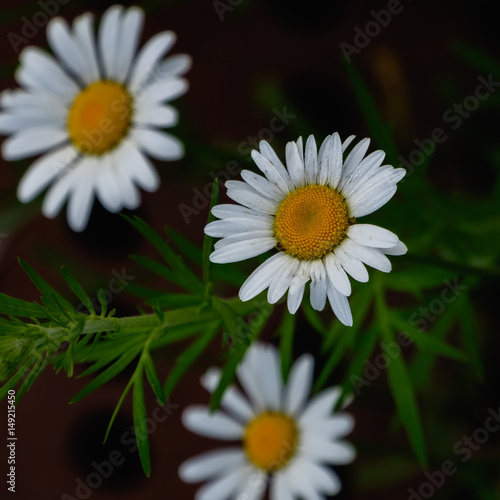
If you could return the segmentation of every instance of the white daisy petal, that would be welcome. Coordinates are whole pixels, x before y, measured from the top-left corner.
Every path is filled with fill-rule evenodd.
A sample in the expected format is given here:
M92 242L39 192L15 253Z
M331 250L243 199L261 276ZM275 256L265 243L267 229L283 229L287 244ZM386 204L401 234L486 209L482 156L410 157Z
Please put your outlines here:
M356 169L363 159L368 149L370 142L370 138L365 138L355 145L349 154L344 162L342 175L340 183L342 185L343 179L348 178L352 171Z
M399 240L395 234L381 227L369 224L352 224L347 231L347 236L357 243L364 246L382 248L392 248L396 246Z
M342 144L342 152L346 152L345 151L347 148L355 138L356 136L354 135L350 135Z
M209 236L221 238L230 236L236 233L263 230L271 230L272 228L268 221L256 219L247 219L243 218L235 218L215 221L208 224L205 228L205 234L209 235Z
M301 136L300 136L296 142L297 150L299 154L299 156L303 164L304 164L304 153L303 140Z
M197 482L209 479L214 476L219 476L227 473L228 470L241 468L246 462L244 453L241 448L226 448L212 452L208 452L190 459L181 464L179 468L179 475L184 482Z
M305 425L305 431L303 428L304 435L311 435L325 439L340 438L345 436L351 432L354 427L354 419L350 414L344 413L335 413L333 416L326 418L319 419L314 417L313 422L309 422L309 426Z
M284 196L282 191L273 184L266 179L250 171L246 170L241 170L241 177L252 187L257 191L261 193L265 196L279 203L283 200Z
M54 58L39 48L30 46L23 50L20 57L21 67L16 74L17 79L21 85L27 84L28 87L33 87L42 89L63 99L68 103L79 91L79 87L61 68Z
M244 243L250 240L256 240L262 238L269 238L273 236L272 230L268 229L260 230L246 231L242 233L233 234L222 239L216 242L214 246L215 250L222 249L229 246L232 246L237 243Z
M316 490L327 495L335 495L339 493L341 489L341 483L338 477L332 469L318 465L315 463L304 460L302 460L300 465L301 470Z
M310 401L300 417L300 423L307 425L313 425L316 421L330 417L333 411L333 409L341 394L341 390L339 386L334 386L314 396Z
M100 78L100 72L97 60L97 57L93 31L93 16L89 13L85 13L75 19L73 26L75 41L79 46L80 50L84 56L85 64L85 72L82 71L81 77L87 83L92 83Z
M32 116L24 114L16 114L10 115L4 114L0 114L0 133L7 134L11 134L23 131L29 128L37 128L46 126L49 127L58 127L61 118L55 116L51 116L44 113L44 110L38 110L34 109Z
M228 204L222 204L216 206L212 208L212 214L216 217L221 219L242 218L262 220L268 221L272 225L274 222L274 218L268 215L263 214L258 211L243 206Z
M64 204L72 186L79 183L83 175L85 175L85 166L81 160L78 164L71 169L60 179L50 187L43 201L42 212L46 217L51 218L55 217L57 215Z
M259 168L265 175L269 182L276 186L283 194L287 194L291 191L289 184L291 184L291 180L287 183L286 179L274 165L265 157L256 150L252 150L251 155L254 161Z
M92 176L87 175L81 177L81 182L73 185L72 191L69 195L69 199L67 209L67 216L69 225L74 231L79 232L85 229L91 212L94 197L93 194L93 181ZM85 159L79 168L96 169L95 160Z
M119 169L124 172L139 186L143 189L149 192L155 191L160 186L160 178L155 168L149 159L136 148L133 143L126 139L124 139L121 144L119 150L119 155L116 160Z
M300 262L296 259L282 252L283 258L286 259L286 265L284 265L279 269L275 269L275 273L270 283L267 297L270 304L273 304L280 300L288 289L295 274L299 266Z
M265 141L260 141L259 146L261 155L269 161L274 168L283 179L287 185L289 191L293 191L295 187L292 181L288 172L281 161L278 157L275 152L269 144ZM257 164L266 175L267 177L267 173L263 169L261 165ZM268 177L271 181L273 180Z
M172 46L177 38L173 32L162 32L151 38L140 51L133 66L129 86L133 95L143 88L147 87L148 80L154 76L153 73L158 63L163 56Z
M328 183L331 188L337 189L340 180L342 175L342 147L340 139L338 133L334 133L331 137L331 147L329 161Z
M181 54L176 54L178 55L171 56L161 63L160 64L158 72L161 78L164 78L172 76L181 76L185 74L191 68L192 64L192 59L189 55Z
M239 493L235 498L235 500L262 500L264 496L267 484L267 473L262 470L253 470L245 482L240 485Z
M336 248L334 253L343 269L356 280L360 282L366 282L369 280L369 276L365 266L361 261L349 254L344 251L340 246Z
M268 259L263 263L249 276L240 289L239 294L240 300L247 301L253 298L266 289L269 285L275 273L288 264L288 261L285 254L281 253L277 253Z
M170 78L163 80L155 81L141 89L133 95L136 102L140 104L140 106L146 106L148 107L157 106L161 103L173 100L187 92L189 85L187 80L179 78Z
M243 184L243 187L233 188L228 188L227 195L235 201L249 208L268 214L275 214L279 203L261 195L249 185ZM231 182L227 180L226 185Z
M285 411L293 415L301 412L310 393L314 367L314 358L310 355L302 355L294 364L291 370L284 395L284 407Z
M387 255L398 256L406 254L408 249L404 243L400 241L398 241L398 242L394 247L390 248L385 248L381 249L382 252Z
M233 470L226 475L216 480L209 483L198 490L195 495L195 500L229 500L239 491L241 484L247 481L251 473L251 469L247 466Z
M52 153L45 155L33 163L28 169L24 175L18 187L17 193L19 200L25 203L29 202L59 175L61 175L65 170L77 157L77 153L72 146L67 146Z
M390 260L377 248L373 248L361 245L346 237L342 244L342 249L364 263L383 272L390 272L392 267Z
M254 413L252 408L248 402L238 390L233 386L228 386L225 391L220 406L243 422L247 421L253 417ZM218 385L221 377L221 371L216 368L210 368L201 379L202 384L210 393L214 392Z
M296 466L285 472L288 486L290 489L293 495L305 500L325 500L317 491L306 474L303 468L298 466Z
M346 296L340 293L333 285L330 280L328 281L327 290L327 295L333 310L338 319L346 326L352 326L353 322L352 313Z
M78 43L73 39L66 21L58 17L51 20L47 27L47 39L52 50L56 55L66 66L72 72L83 82L90 83L87 76L87 65L85 57Z
M170 127L176 125L178 121L178 113L176 109L168 105L156 105L152 106L139 106L133 116L133 121L134 125L149 127L153 126L158 127Z
M326 270L322 260L312 261L312 263L310 272L312 281L310 288L310 299L313 309L320 311L323 310L326 304L327 294L327 281L326 283L327 275Z
M318 170L317 146L313 135L310 135L307 140L306 144L304 164L305 166L306 184L310 185L316 183Z
M325 462L337 465L343 465L351 463L355 459L356 453L354 447L348 443L343 441L337 442L332 442L319 437L315 439L309 439L303 445L302 451L304 457L317 462Z
M259 388L259 385L255 377L254 360L255 356L259 356L261 352L262 348L259 343L254 343L246 352L244 359L239 365L237 369L237 373L240 383L251 402L256 414L261 412L266 409L265 403Z
M228 440L232 440L241 439L243 432L243 427L233 419L221 412L209 413L208 408L203 406L190 406L183 412L182 417L183 424L191 431L206 437Z
M324 260L327 273L329 279L335 288L343 295L350 296L351 292L351 285L349 279L344 270L339 262L338 256L334 253L330 253Z
M98 35L98 45L102 60L105 78L113 80L116 78L116 63L119 51L123 48L119 46L120 40L120 34L121 18L123 11L123 7L119 5L113 5L105 11L103 15Z
M139 191L135 185L129 177L125 175L115 175L116 182L118 183L118 187L121 195L121 202L124 207L130 210L135 210L140 205L141 201L141 195Z
M289 142L286 146L286 162L289 174L292 181L296 188L299 188L303 186L305 182L305 174L303 162L301 158L295 142Z
M258 388L261 394L264 404L267 409L276 411L280 409L281 403L281 394L283 387L280 368L280 362L277 350L272 348L264 348L261 352L259 357L255 357L254 364L254 370L258 383Z
M118 182L111 165L107 165L105 166L100 166L97 170L94 182L94 188L97 196L101 204L110 212L115 213L122 209L122 198Z
M297 311L302 301L305 289L305 283L301 282L297 287L297 288L293 294L289 292L287 298L287 305L288 309L291 314L295 314ZM290 288L295 284L293 278L291 283Z
M54 147L59 146L68 141L67 133L58 126L42 126L27 129L19 132L5 140L2 146L2 154L5 159L10 160L17 160L38 154L46 151Z
M286 471L280 471L274 475L271 484L271 492L270 496L271 500L294 500L295 498L292 494L290 490L289 486L287 482L287 476Z
M131 132L132 139L137 145L139 149L144 151L154 158L161 160L176 160L182 158L184 155L184 149L183 145L178 139L167 133L155 130L143 129L136 129Z
M397 188L394 184L382 187L378 192L365 192L361 198L357 193L352 197L348 201L351 216L358 218L369 214L377 210L388 202L393 197L396 192Z
M275 237L259 237L254 239L250 239L246 241L235 243L216 250L210 255L210 260L215 263L221 263L236 262L260 255L274 247L276 243Z
M113 71L111 76L119 82L124 82L128 74L134 57L136 53L144 20L144 14L143 10L137 7L131 7L125 11L122 18L121 27L119 31L118 46L119 49L116 54L116 60L114 64Z

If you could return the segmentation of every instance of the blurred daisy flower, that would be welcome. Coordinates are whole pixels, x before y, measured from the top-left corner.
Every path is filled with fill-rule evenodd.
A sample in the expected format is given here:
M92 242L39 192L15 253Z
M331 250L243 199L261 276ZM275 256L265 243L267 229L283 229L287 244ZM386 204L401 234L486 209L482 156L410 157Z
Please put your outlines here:
M211 414L206 406L189 406L182 415L184 425L190 430L203 436L230 441L239 440L241 444L206 453L188 460L180 465L179 474L185 482L210 481L196 492L195 500L261 500L270 482L270 500L292 500L296 498L318 499L325 495L336 495L341 489L340 479L327 464L348 464L356 457L352 445L340 439L352 431L354 421L350 415L342 412L332 414L332 409L338 400L341 390L337 387L331 388L315 396L308 402L314 366L313 356L304 355L296 361L290 372L288 381L284 386L281 375L279 355L274 347L254 343L248 350L244 359L238 368L238 378L249 399L233 386L229 387L224 394L221 405L225 412L219 411ZM221 375L219 370L212 368L202 378L202 385L212 393L217 386Z
M54 217L68 198L68 223L74 231L82 231L86 226L95 194L106 209L114 213L123 208L135 209L140 203L140 193L136 186L148 191L155 191L159 185L159 176L146 154L161 160L176 160L183 156L183 145L177 138L156 129L174 126L178 120L177 111L166 103L186 92L188 85L181 77L191 66L191 58L184 54L162 59L175 41L175 33L163 32L156 35L136 54L144 18L144 12L135 6L127 9L114 5L104 13L96 41L94 36L93 15L87 13L75 19L71 29L61 17L51 20L47 28L47 38L55 57L36 47L27 47L20 55L20 66L15 76L23 90L6 91L1 95L0 132L11 136L3 144L2 154L6 160L15 160L47 152L29 167L18 187L18 197L23 202L29 201L51 184L43 203L42 211L46 217Z
M344 161L343 153L355 137L351 135L343 144L336 132L324 140L318 152L315 140L312 134L307 140L304 153L302 138L286 145L286 168L266 140L260 142L260 151L252 150L252 158L266 178L244 169L241 174L244 181L226 181L227 195L242 205L223 204L213 208L212 213L221 220L212 222L205 227L205 234L222 239L216 243L209 260L215 263L229 263L251 258L274 248L278 251L255 270L240 288L239 297L245 302L268 288L268 303L275 303L288 291L288 309L292 314L296 312L303 298L306 283L311 280L310 297L312 307L317 310L323 310L328 299L335 314L344 325L352 326L352 316L347 298L352 291L348 274L358 281L365 282L369 279L365 264L384 272L391 271L391 264L386 255L403 255L408 249L392 232L374 225L357 223L356 219L374 212L392 198L396 191L396 184L405 174L405 170L382 164L386 155L381 151L376 151L365 157L370 140L365 138L355 145Z

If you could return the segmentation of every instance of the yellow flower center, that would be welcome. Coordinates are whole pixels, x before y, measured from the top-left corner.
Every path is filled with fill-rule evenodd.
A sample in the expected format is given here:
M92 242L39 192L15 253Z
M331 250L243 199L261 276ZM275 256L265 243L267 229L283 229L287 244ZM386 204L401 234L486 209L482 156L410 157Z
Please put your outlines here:
M124 137L130 125L131 119L132 99L126 88L122 85L111 81L99 81L84 88L75 99L69 112L67 124L71 140L77 149L83 154L99 155L114 148Z
M275 235L278 241L278 248L299 259L304 260L318 259L322 257L333 249L344 238L349 225L353 221L349 219L347 206L343 197L334 189L327 186L309 185L297 189L287 195L278 208L275 218L274 227Z
M289 417L280 413L267 412L260 415L253 420L247 425L244 437L244 447L250 461L258 467L268 472L273 472L282 468L292 457L296 451L297 441L297 429L294 421Z

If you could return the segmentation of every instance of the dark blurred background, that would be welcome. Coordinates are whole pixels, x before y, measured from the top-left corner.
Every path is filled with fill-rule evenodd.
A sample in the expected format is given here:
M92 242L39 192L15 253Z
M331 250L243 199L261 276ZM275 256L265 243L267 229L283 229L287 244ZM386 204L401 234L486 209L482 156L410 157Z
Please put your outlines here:
M153 1L140 3L147 13L142 42L161 30L174 30L179 37L172 53L191 53L194 67L187 75L191 90L173 104L180 110L180 125L171 131L186 144L186 157L178 162L157 164L163 182L156 194L143 193L143 203L136 213L160 232L164 226L173 227L200 245L207 213L202 193L217 172L225 179L228 162L235 160L241 168L253 168L249 154L254 138L270 140L282 158L286 141L314 132L318 141L331 132L362 137L369 134L365 119L353 93L342 59L342 43L355 48L350 60L374 96L384 118L392 125L400 154L406 159L437 127L446 131L447 140L437 145L427 175L443 194L489 196L498 173L494 157L500 135L497 107L483 106L469 115L454 131L445 113L475 91L481 71L468 65L457 49L459 43L469 44L494 58L500 53L496 3L491 1L462 2L421 0L328 2L279 0ZM150 435L153 468L151 479L144 478L137 455L123 439L132 427L131 402L127 397L107 444L102 447L102 438L113 409L129 377L126 372L74 406L67 403L88 382L46 370L17 408L17 497L21 500L140 498L192 499L197 486L182 484L176 472L181 461L220 444L191 434L181 426L181 411L187 404L208 402L208 395L199 387L199 376L214 362L210 349L171 395L171 414ZM145 281L129 254L154 255L150 247L120 216L109 214L96 202L87 230L78 235L69 229L63 213L51 221L40 215L41 196L29 206L22 206L15 197L17 184L30 161L10 163L0 160L0 233L7 233L0 245L0 291L27 300L38 300L39 294L17 264L17 257L23 257L59 291L67 290L58 269L64 263L91 294L106 286L116 270ZM358 425L350 438L360 451L354 465L337 469L345 485L338 499L408 499L408 488L420 485L426 478L413 460L404 434L391 432L394 408L383 376L351 406ZM458 439L482 423L487 408L498 401L498 339L488 334L487 381L479 384L462 371L470 368L449 361L440 363L434 376L448 380L441 395L446 416ZM499 445L495 435L480 452L490 456L488 473L475 457L435 493L440 498L491 498L480 491L498 491ZM17 87L13 76L18 57L10 42L41 9L41 3L22 0L0 4L0 90ZM124 454L125 462L87 497L76 479L82 480L116 448ZM399 5L398 12L361 50L355 46L355 36L374 18L372 11L388 10L388 5ZM53 1L67 21L90 9L99 17L112 2L69 0L63 5ZM496 335L494 307L496 287L492 286L475 294L481 308L483 329ZM112 296L111 306L120 315L133 314L141 300L126 291ZM317 352L319 341L305 323L295 352ZM158 355L159 373L167 374L177 351ZM47 47L43 27L29 39L30 44ZM431 467L440 465L442 453L434 455L431 439ZM458 487L464 475L472 476L469 489ZM0 453L0 468L5 479L6 464ZM154 396L150 393L149 411L154 409ZM428 414L424 418L424 426L433 425ZM181 207L193 209L184 217ZM6 411L0 411L2 429ZM439 434L442 419L432 433Z

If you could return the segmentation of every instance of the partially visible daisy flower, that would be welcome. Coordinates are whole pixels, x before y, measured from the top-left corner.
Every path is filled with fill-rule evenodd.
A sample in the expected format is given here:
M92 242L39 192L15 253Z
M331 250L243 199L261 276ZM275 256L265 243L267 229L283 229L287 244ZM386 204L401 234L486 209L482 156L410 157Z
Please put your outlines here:
M286 145L286 168L266 140L260 142L260 151L252 150L252 158L266 177L244 170L240 173L244 181L226 181L227 196L244 206L225 204L214 207L211 212L220 219L205 226L205 234L221 238L209 259L216 264L240 261L256 256L276 247L278 251L255 270L240 288L239 296L242 301L248 301L266 289L268 302L274 304L288 291L288 310L294 315L302 301L306 283L310 281L310 297L312 308L322 311L328 299L334 312L343 324L352 326L352 316L347 298L351 293L351 285L347 274L364 283L369 279L365 264L384 272L390 272L391 264L386 255L402 255L408 250L395 234L378 226L358 223L357 218L370 214L385 204L396 193L396 184L405 174L405 170L382 164L386 155L380 150L365 156L371 140L362 139L343 160L343 153L355 137L351 135L343 144L336 132L324 140L318 152L315 140L312 134L307 140L304 153L302 138Z
M3 143L2 154L6 160L15 160L47 152L29 167L18 187L18 197L23 202L29 201L51 184L43 203L42 212L49 218L55 217L68 198L67 220L74 231L82 231L86 226L95 194L105 208L114 213L125 207L134 210L140 203L140 193L136 186L151 192L159 186L159 176L145 153L159 160L176 160L183 156L183 145L177 138L156 129L174 126L178 120L178 112L166 103L186 92L188 85L181 77L191 66L191 58L184 54L162 59L175 41L175 34L169 31L156 34L136 55L145 14L137 6L126 9L115 4L104 13L96 41L94 36L93 17L89 12L75 19L71 29L62 17L51 20L47 28L47 38L55 57L36 47L27 47L21 54L16 79L23 89L5 92L1 95L0 132L11 136Z
M284 386L281 375L279 355L274 347L253 343L237 371L239 381L246 393L246 398L234 385L227 389L220 404L223 410L211 414L205 406L191 406L184 411L182 417L184 425L193 432L207 437L230 441L238 440L240 444L203 454L188 460L180 466L179 473L185 482L210 481L196 492L195 500L261 500L270 482L270 500L319 499L324 495L335 495L341 490L340 479L327 464L339 465L351 463L355 457L355 449L349 444L341 439L353 429L353 417L343 412L331 413L340 395L340 387L333 387L315 396L308 402L314 366L313 356L304 355L297 360L291 370L288 381ZM212 368L202 378L202 385L212 393L217 386L221 375L220 370Z

